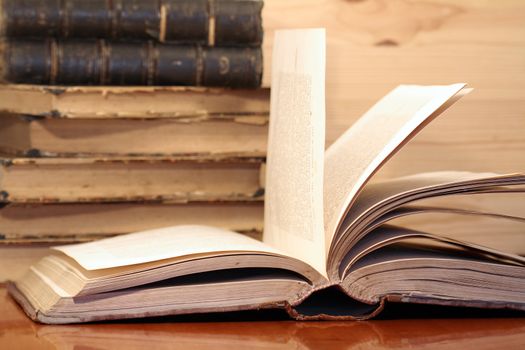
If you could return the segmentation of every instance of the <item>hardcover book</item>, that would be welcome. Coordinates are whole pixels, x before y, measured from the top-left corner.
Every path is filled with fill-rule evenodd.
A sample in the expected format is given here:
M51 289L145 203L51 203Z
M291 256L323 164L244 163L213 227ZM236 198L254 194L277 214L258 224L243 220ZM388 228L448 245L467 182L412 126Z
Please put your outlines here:
M414 200L463 194L520 192L525 184L525 174L500 175L485 173L445 172L418 174L369 184L373 174L418 131L468 92L464 84L441 86L402 85L394 89L367 112L325 152L324 147L324 80L325 50L323 29L278 31L274 47L269 142L267 163L264 234L262 242L224 229L198 225L168 227L81 244L55 247L54 253L34 265L23 278L9 284L9 291L32 319L46 323L71 323L152 316L273 308L283 308L295 319L366 319L378 314L388 302L417 303L525 310L525 258L514 251L504 251L448 236L447 232L433 234L392 225L391 218L433 209L412 206ZM500 215L504 219L521 219L513 216L478 212L472 215Z
M241 115L231 114L227 115L197 116L192 117L132 119L118 118L100 118L88 119L36 117L24 115L8 115L0 116L0 152L22 157L51 156L79 157L110 156L156 156L160 155L181 156L235 156L266 157L268 126L268 115Z
M263 64L261 48L243 47L236 48L228 47L203 47L196 45L178 45L147 42L109 42L105 40L70 40L60 41L48 39L11 39L0 43L0 81L5 82L25 84L94 85L139 85L219 86L237 88L257 88L261 84Z
M267 116L269 112L270 90L266 88L243 90L239 89L184 87L91 87L85 86L77 87L25 85L12 84L10 85L0 85L0 115L17 114L55 118L88 119L106 118L147 119L202 117L217 117L225 115L234 116Z
M29 37L82 38L89 37L134 40L154 40L160 42L196 42L210 46L249 46L261 45L263 35L261 12L264 1L248 0L77 0L32 0L28 1L12 0L0 0L0 33L6 36L21 38Z
M260 171L264 163L264 158L249 157L193 156L160 156L156 157L43 158L16 158L8 157L0 158L0 202L24 203L93 202L158 201L248 201L259 200L264 193L264 179Z
M54 243L77 243L150 229L170 226L190 224L197 222L205 225L218 227L246 234L259 239L261 238L264 217L263 212L264 204L261 196L258 200L244 201L174 202L134 202L42 203L34 204L6 203L0 206L0 245Z

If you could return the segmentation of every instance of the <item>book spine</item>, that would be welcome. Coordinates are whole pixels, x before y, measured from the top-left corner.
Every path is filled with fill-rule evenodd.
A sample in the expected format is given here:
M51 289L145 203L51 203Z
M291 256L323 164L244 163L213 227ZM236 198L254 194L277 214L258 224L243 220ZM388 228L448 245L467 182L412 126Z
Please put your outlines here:
M0 0L2 4L1 28L5 36L15 38L35 37L72 38L88 38L150 40L162 42L190 42L210 46L220 46L245 45L260 46L263 37L262 20L261 16L263 1L248 0L78 0Z
M67 41L27 39L2 42L2 67L3 81L11 83L65 85L161 85L210 86L240 88L255 88L260 86L262 75L262 53L260 48L241 48L203 47L196 45L178 45L149 42L128 43L122 42L110 42L103 40L75 40Z

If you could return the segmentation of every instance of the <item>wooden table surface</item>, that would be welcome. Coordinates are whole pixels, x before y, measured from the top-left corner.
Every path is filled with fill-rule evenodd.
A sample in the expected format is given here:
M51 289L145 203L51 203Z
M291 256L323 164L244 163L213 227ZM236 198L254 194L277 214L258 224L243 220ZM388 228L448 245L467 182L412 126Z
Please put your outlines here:
M300 349L402 349L413 348L436 349L525 349L525 318L464 318L381 320L361 322L299 322L282 320L278 321L258 321L256 317L244 322L232 321L223 322L171 320L159 319L148 322L120 322L100 324L51 326L38 324L31 321L7 294L4 288L0 288L0 349L73 349L77 350L90 349L194 349L283 349L287 348Z

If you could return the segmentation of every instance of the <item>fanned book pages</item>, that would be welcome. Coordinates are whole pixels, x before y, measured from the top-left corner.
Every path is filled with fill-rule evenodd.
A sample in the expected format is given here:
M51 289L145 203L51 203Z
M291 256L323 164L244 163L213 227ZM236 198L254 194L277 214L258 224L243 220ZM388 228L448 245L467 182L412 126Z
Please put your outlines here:
M419 230L405 219L437 214L483 218L523 226L525 214L517 208L508 212L464 206L461 201L439 202L444 197L520 195L525 190L525 174L459 173L452 171L414 175L382 182L368 182L373 174L410 138L468 91L463 84L443 86L400 86L393 90L366 113L324 153L324 92L325 32L321 29L278 31L275 40L268 149L264 233L262 242L224 229L196 225L168 227L81 244L56 247L51 254L32 266L25 276L9 285L10 292L31 318L46 323L70 323L151 316L272 308L283 308L295 319L366 319L378 314L388 301L525 310L525 247L523 237L518 235L507 237L510 244L503 246L493 236L457 235L443 225L441 233Z

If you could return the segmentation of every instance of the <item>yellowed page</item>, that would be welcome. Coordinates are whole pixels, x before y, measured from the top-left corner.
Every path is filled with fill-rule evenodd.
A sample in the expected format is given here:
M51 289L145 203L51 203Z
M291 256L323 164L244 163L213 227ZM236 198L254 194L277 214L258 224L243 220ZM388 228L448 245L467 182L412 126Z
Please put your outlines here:
M455 84L446 86L424 86L402 85L395 89L382 99L366 113L332 145L327 150L325 156L324 200L325 206L324 218L327 250L329 249L334 236L345 213L349 208L360 190L371 176L398 149L426 124L438 115L455 100L454 97L464 88L466 84Z
M468 188L472 191L472 185L482 183L485 187L496 186L504 180L507 187L513 179L520 180L520 175L516 174L501 175L490 173L481 173L454 171L443 171L438 172L421 173L377 182L372 182L366 186L356 199L352 206L352 210L346 215L340 226L340 231L345 231L352 229L357 219L364 215L368 215L374 208L382 205L386 202L394 199L403 197L406 201L408 195L417 193L422 194L426 192L426 197L431 197L436 195L427 192L435 191L438 188L463 187L465 192Z
M110 268L150 262L164 259L206 254L218 255L222 252L253 252L283 255L281 252L261 242L241 234L218 228L194 225L170 227L152 230L105 239L88 243L55 247L53 249L63 252L78 262L83 268L90 270Z
M325 131L325 95L324 91L325 79L325 29L307 29L305 30L283 30L276 33L273 55L269 142L266 171L265 216L263 241L292 256L307 263L326 276L325 241L323 223L323 167Z

